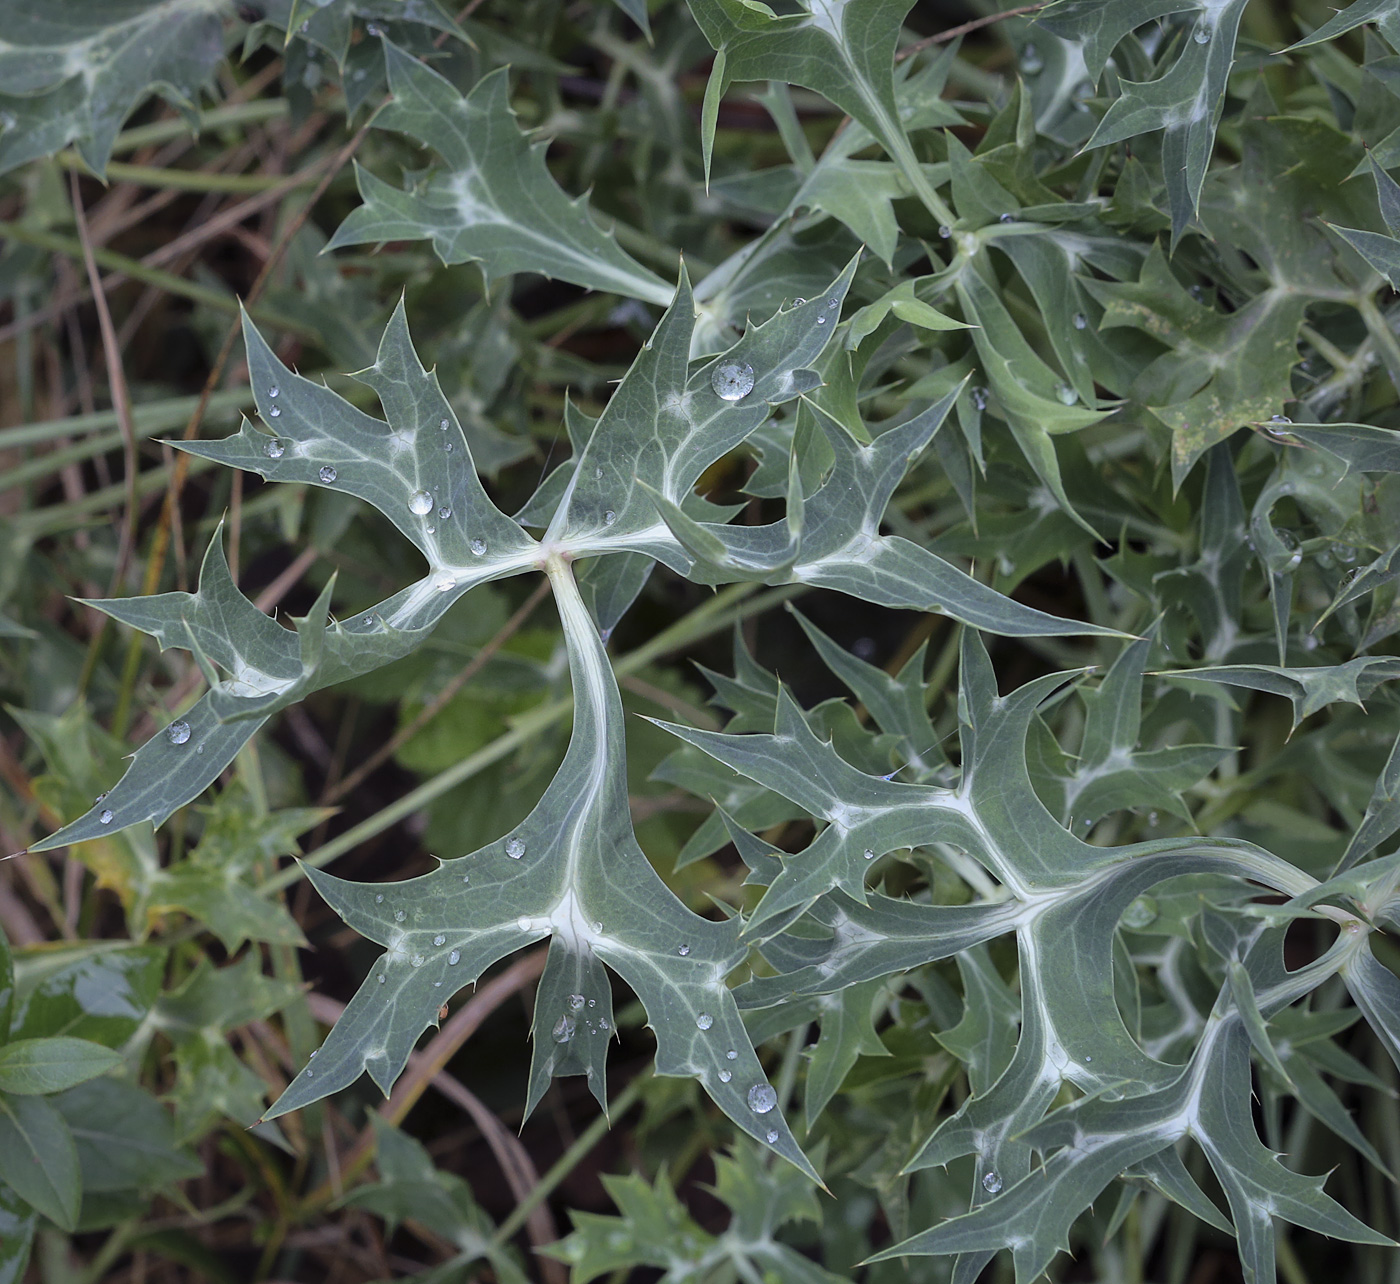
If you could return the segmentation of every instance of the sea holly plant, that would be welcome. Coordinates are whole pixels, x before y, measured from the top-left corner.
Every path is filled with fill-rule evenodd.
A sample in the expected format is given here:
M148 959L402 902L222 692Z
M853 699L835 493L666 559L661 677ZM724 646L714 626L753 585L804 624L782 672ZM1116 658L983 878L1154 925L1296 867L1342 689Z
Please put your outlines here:
M1247 1280L1300 1279L1341 1252L1358 1278L1382 1277L1396 1248L1400 771L1400 437L1400 63L1395 5L1229 0L1057 0L1032 12L947 14L900 0L523 1L447 10L435 0L137 0L105 10L61 0L0 24L3 337L27 423L0 431L1 834L27 850L1 868L0 1211L0 1284L21 1274L36 1235L53 1276L61 1232L107 1231L87 1278L146 1248L145 1205L197 1171L256 1170L225 1208L276 1207L257 1277L291 1274L322 1217L356 1217L371 1248L356 1278L383 1278L414 1234L438 1257L424 1278L733 1280L1101 1278L1184 1280L1232 1240ZM516 1207L478 1178L470 1142L427 1147L412 1106L433 1071L494 1152ZM626 1131L597 1203L552 1226L565 1178L611 1126ZM534 990L518 1064L463 1041L503 993ZM164 396L190 334L212 369L208 401ZM208 1231L175 1195L162 1244ZM111 239L180 211L159 248ZM575 1126L561 1163L539 1129Z

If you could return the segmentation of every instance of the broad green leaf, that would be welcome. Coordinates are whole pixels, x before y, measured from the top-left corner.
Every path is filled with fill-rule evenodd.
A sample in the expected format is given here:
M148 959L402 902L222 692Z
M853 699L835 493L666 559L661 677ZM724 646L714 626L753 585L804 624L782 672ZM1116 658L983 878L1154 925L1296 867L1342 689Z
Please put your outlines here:
M36 1096L0 1096L0 1178L24 1201L63 1229L72 1231L76 1224L81 1194L81 1178L77 1151L71 1134L61 1115L45 1098Z
M87 1040L119 1049L137 1032L158 1000L166 958L165 949L122 942L92 942L78 945L51 946L43 951L21 955L17 969L13 1033L16 1038L44 1039L62 1036Z
M74 143L85 163L103 177L116 135L127 117L153 93L167 99L194 125L199 97L223 55L224 0L119 0L94 6L71 0L37 8L26 0L4 0L0 12L0 173Z
M71 1089L54 1098L52 1102L66 1121L77 1148L85 1193L130 1190L147 1193L178 1181L199 1177L205 1168L194 1156L175 1147L171 1114L145 1090L116 1078L103 1078Z
M31 1039L15 1039L0 1048L0 1092L21 1096L48 1094L62 1091L104 1074L122 1063L118 1054L100 1044L70 1037L51 1037Z
M357 177L365 204L349 216L332 237L330 248L363 243L430 238L444 263L479 262L487 281L512 273L528 271L665 306L674 293L666 283L633 260L594 221L582 197L571 201L553 180L545 166L542 143L530 143L518 128L509 106L507 74L503 69L480 80L465 98L444 78L386 40L384 44L392 102L375 117L375 126L404 133L439 153L446 168L431 171L408 190L400 190L357 167Z

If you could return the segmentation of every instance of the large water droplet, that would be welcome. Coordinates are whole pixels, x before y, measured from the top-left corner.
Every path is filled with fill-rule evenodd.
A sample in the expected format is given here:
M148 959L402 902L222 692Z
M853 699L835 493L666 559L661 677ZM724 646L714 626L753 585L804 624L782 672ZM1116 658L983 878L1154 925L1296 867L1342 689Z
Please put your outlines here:
M585 1007L585 997L580 993L570 994L567 998L567 1005L569 1010L576 1013Z
M816 319L816 323L819 325L825 325L827 322L827 318L825 314L819 314Z
M1057 401L1066 406L1074 406L1078 401L1078 395L1075 389L1067 383L1060 383L1055 390Z
M1213 33L1212 28L1207 22L1198 22L1193 31L1193 39L1197 44L1202 45L1208 44L1211 41Z
M334 483L337 479L337 472L334 467L327 465L319 468L319 477L322 482L328 484Z
M434 504L433 497L430 493L424 490L415 490L409 497L408 505L412 513L421 516L426 515L431 512Z
M98 818L101 825L109 825L114 820L114 813L109 809L104 809L100 814Z
M508 857L517 860L523 857L526 847L524 841L517 837L512 837L506 844L505 850Z
M183 745L189 741L191 734L191 729L189 723L183 720L172 722L166 729L167 738L173 745Z
M517 925L520 931L530 931L530 920L528 916L522 916L517 917Z
M777 1095L774 1089L767 1083L760 1083L752 1086L747 1092L747 1102L750 1109L757 1114L766 1114L773 1110L777 1103Z
M270 438L264 443L263 450L265 455L273 460L282 458L285 453L285 446L281 440L274 438Z
M455 949L449 952L447 961L449 966L456 966L460 961L460 952Z
M477 538L473 538L469 544L469 549L472 554L479 557L484 555L487 550L487 546L484 540Z
M981 1179L981 1184L987 1193L994 1195L1000 1192L1003 1186L1002 1179L995 1170L988 1170Z
M713 1025L713 1018L711 1014L703 1012L697 1016L696 1023L697 1027L702 1031L708 1031Z
M575 1018L568 1014L563 1014L556 1022L552 1030L552 1036L555 1042L561 1044L569 1042L573 1037L576 1026Z
M737 401L747 396L755 387L755 377L753 369L749 364L734 361L727 361L716 367L711 378L711 386L716 395L727 401Z

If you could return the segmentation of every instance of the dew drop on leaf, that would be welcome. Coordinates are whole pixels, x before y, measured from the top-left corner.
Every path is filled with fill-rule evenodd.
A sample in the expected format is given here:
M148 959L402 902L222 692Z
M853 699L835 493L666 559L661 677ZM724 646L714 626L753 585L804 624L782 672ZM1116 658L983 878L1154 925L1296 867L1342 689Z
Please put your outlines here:
M446 453L450 453L454 450L454 445L449 439L445 444L444 449Z
M382 903L384 899L383 894L377 894L375 897L375 903Z
M998 221L1004 224L1013 221L1013 215L1009 212L1002 212L998 217Z
M439 934L433 938L433 945L439 947L445 944L445 935Z
M112 823L115 814L109 809L104 809L100 814L98 818L100 824L105 825Z
M575 992L567 997L567 1005L570 1011L575 1013L583 1009L585 1005L585 999L583 995Z
M711 377L711 386L716 395L726 401L737 401L747 396L755 387L755 375L752 367L748 364L729 360L717 366Z
M479 538L473 538L469 544L470 552L475 556L481 557L485 554L487 547L485 541Z
M420 516L429 514L433 507L433 497L429 492L422 490L415 490L409 497L408 505L411 512Z
M678 947L678 956L685 957L691 953L691 948L689 944L683 944Z
M382 973L377 976L378 983L383 984L385 983L387 978L385 974Z
M434 586L437 592L447 592L456 587L456 581L454 577L449 575L445 575L438 578Z
M528 916L522 916L517 917L517 925L520 931L530 931L530 920Z
M1212 38L1212 29L1210 25L1204 22L1198 22L1193 31L1193 39L1197 44L1202 45L1208 44Z
M938 229L938 235L943 239L949 239L952 234L952 229L947 225L940 225Z
M730 1082L732 1078L732 1073L728 1070L721 1070L718 1076L721 1082L726 1083Z
M981 1179L981 1184L986 1192L994 1195L1000 1192L1003 1186L1002 1179L995 1170L988 1170Z
M875 858L875 854L874 850L870 848L866 848L863 853L864 859L870 861Z
M449 966L454 966L458 964L460 960L460 952L455 949L449 953L447 961Z
M269 388L268 395L271 398L277 398L280 394L280 388L274 385Z
M525 851L525 845L524 841L517 837L513 837L507 841L505 849L506 854L509 858L518 860L522 857Z
M979 412L985 410L988 404L989 396L986 388L979 386L974 386L970 391L969 395L973 407Z
M713 1018L711 1014L703 1012L697 1016L696 1023L697 1027L702 1031L707 1031L713 1026Z
M320 480L324 483L329 484L334 483L337 479L337 472L334 467L327 465L321 467L319 471Z
M569 1042L574 1035L576 1024L574 1017L565 1013L558 1019L552 1030L552 1036L555 1042L561 1044Z
M726 1058L731 1061L736 1059L738 1053L733 1049L729 1049L726 1053Z
M281 459L285 453L285 445L278 439L272 438L264 443L263 451L266 456L272 459Z
M412 967L417 968L422 966L424 962L424 956L415 954L411 957L410 961Z
M766 1138L769 1144L776 1144L779 1138L779 1134L777 1130L771 1129L766 1133Z
M440 420L440 430L447 431L449 427L449 421L446 417Z
M438 515L441 520L446 520L450 518L452 514L452 509L448 505L439 506Z
M1088 320L1086 315L1082 313L1075 313L1072 319L1072 323L1075 329L1081 331L1086 329L1088 324Z
M191 734L191 729L188 722L181 720L170 723L166 730L167 739L174 745L183 745L189 741Z
M401 922L405 921L406 915L404 910L395 910L394 916L395 922Z
M604 514L603 521L606 526L610 526L616 522L617 516L615 510L607 510Z
M1057 400L1063 405L1071 406L1077 403L1078 395L1074 388L1066 383L1060 383L1056 388L1055 392Z
M777 1103L777 1095L774 1089L766 1083L752 1085L747 1094L747 1102L750 1109L757 1114L766 1114L773 1110Z
M281 409L277 406L273 406L268 411L269 418L276 418L281 416Z

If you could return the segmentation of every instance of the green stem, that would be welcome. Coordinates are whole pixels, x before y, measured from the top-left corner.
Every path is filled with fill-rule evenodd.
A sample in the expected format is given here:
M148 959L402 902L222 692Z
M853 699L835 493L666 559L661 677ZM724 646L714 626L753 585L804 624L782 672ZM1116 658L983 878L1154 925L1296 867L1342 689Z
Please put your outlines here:
M611 1126L613 1120L630 1109L653 1074L648 1069L639 1074L610 1102L607 1113L598 1115L556 1162L539 1180L527 1196L498 1227L493 1237L493 1244L503 1244L522 1227L529 1216L554 1190L598 1143Z
M289 113L289 105L285 99L261 99L217 108L200 114L199 132L209 132L220 129L259 124L284 117ZM129 129L119 134L113 145L113 155L120 155L189 135L193 132L183 119L168 119Z
M284 175L231 174L145 166L112 161L106 167L106 177L109 182L127 182L151 188L235 194L255 194L280 186L290 190L313 184L320 176L314 173L297 178ZM75 172L86 173L90 172L84 161L74 153L62 152L57 158L64 167Z

